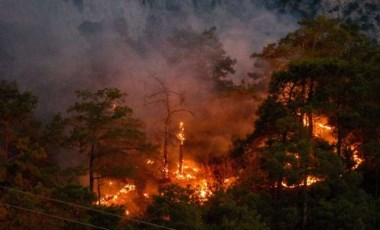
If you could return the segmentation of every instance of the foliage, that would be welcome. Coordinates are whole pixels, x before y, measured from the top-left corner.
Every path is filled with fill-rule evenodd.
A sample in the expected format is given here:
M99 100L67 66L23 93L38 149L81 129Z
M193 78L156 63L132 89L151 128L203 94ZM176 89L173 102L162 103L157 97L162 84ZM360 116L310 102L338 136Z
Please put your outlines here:
M269 95L258 110L258 119L255 123L255 131L242 140L237 141L232 156L238 161L247 162L240 179L240 186L244 185L256 192L270 192L273 201L270 205L274 208L272 213L268 213L271 227L277 229L313 229L317 226L331 226L332 229L371 228L376 226L373 216L376 211L371 205L374 199L360 189L360 185L350 171L355 170L354 161L355 154L364 158L375 156L379 145L379 127L376 120L368 117L375 114L380 115L377 110L378 102L373 99L378 97L374 86L378 84L378 77L374 77L377 68L361 59L377 52L377 46L368 43L368 39L358 33L357 29L322 17L300 21L301 28L289 34L277 44L272 44L264 48L263 52L252 56L262 62L273 72L269 85ZM333 140L325 140L315 135L316 123L315 118L325 117L333 135ZM378 163L372 164L366 161L361 167L374 169L379 167ZM306 181L310 177L319 178L320 181L308 186ZM340 215L339 220L332 220ZM342 211L349 209L353 211ZM288 218L283 218L289 214Z
M121 175L116 175L114 170L109 166L117 167L118 163L122 163L124 167L134 167L127 164L125 160L137 151L143 151L149 149L149 145L146 140L145 134L141 130L143 124L141 121L132 117L132 109L124 104L124 94L119 90L115 88L107 88L95 91L85 90L77 91L77 96L79 101L69 108L68 112L71 116L65 121L70 128L69 135L66 141L67 144L77 147L81 153L86 153L88 157L89 161L88 167L90 176L89 178L90 190L94 192L94 174L97 173L102 176L108 177L117 176L129 176L125 174Z

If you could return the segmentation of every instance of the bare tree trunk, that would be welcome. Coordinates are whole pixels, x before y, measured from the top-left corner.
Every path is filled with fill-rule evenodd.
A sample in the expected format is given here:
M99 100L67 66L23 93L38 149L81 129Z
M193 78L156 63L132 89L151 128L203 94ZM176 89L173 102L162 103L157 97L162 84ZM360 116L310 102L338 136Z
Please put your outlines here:
M4 161L6 162L8 161L9 151L9 144L10 140L9 133L9 120L3 120L2 122L4 130L3 131L3 139L4 143L3 147Z
M342 147L342 133L339 121L338 120L337 129L337 155L340 157L342 157L341 149Z
M307 176L305 176L304 181L303 195L303 199L302 216L302 228L300 229L306 229L307 220L307 216L308 210L307 212L308 207L307 202Z
M89 170L89 183L90 191L93 192L94 192L94 169L95 153L95 146L96 145L92 144L90 153Z
M168 148L169 130L169 123L170 121L169 116L168 116L165 122L164 140L163 153L164 161L163 178L165 180L169 180L169 167L168 152Z
M311 138L313 135L313 129L314 131L313 124L313 117L312 112L308 112L307 114L308 124L309 122L308 127L308 133Z
M101 200L101 191L100 187L101 183L101 176L99 175L95 178L97 178L97 187L98 199L98 203L100 206L101 202L100 204Z
M311 138L313 135L313 116L311 108L310 111L307 112L308 122L309 120L309 125L308 129L309 135ZM310 103L313 97L313 92L314 84L313 79L310 78L309 90L308 97L308 102Z
M183 144L181 143L179 147L179 159L178 168L178 172L181 176L183 173Z

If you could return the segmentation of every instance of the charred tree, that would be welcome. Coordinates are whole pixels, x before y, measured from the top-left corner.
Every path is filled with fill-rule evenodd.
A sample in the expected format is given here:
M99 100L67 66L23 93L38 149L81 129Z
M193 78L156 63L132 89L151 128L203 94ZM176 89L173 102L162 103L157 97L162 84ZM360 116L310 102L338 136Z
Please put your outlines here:
M144 105L148 105L158 103L163 103L165 111L165 116L163 120L163 139L164 137L163 144L163 167L162 171L163 181L170 181L169 158L169 152L168 147L170 142L171 134L171 130L170 130L174 115L178 113L185 112L192 114L192 112L183 108L184 98L184 94L174 91L170 90L163 80L160 79L153 75L152 78L157 81L160 87L159 91L148 96L147 98L149 101Z

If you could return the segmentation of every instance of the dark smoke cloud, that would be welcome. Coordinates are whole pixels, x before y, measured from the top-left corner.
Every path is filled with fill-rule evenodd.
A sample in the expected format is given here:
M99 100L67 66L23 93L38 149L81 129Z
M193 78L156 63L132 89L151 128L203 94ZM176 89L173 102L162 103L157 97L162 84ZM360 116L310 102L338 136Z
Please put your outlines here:
M0 0L0 70L1 78L17 79L23 89L27 89L36 93L40 99L38 114L42 119L46 119L54 113L63 111L75 100L74 91L83 88L98 88L108 86L115 86L127 92L129 105L135 109L137 116L147 121L147 127L151 129L153 123L160 118L160 104L154 107L144 107L144 97L158 90L158 84L148 76L154 74L164 80L172 90L185 92L188 108L195 113L202 111L198 118L184 118L191 122L201 124L202 130L196 129L202 139L211 138L215 146L208 147L218 152L227 151L232 135L243 135L252 128L252 117L245 117L237 122L231 122L227 125L233 111L241 111L235 102L228 100L215 102L210 96L213 92L208 91L209 87L199 91L200 86L204 83L193 77L191 70L183 70L183 66L169 65L166 58L170 45L167 39L175 30L191 28L196 31L202 31L216 25L218 35L229 55L238 60L236 76L231 76L236 82L245 77L247 72L251 70L252 62L248 57L252 52L260 50L265 44L276 41L280 37L296 28L296 19L289 15L281 15L263 8L257 1L251 0L230 1L226 0L98 0ZM216 128L222 126L222 131L205 133L206 128ZM250 99L241 105L252 106L256 103Z

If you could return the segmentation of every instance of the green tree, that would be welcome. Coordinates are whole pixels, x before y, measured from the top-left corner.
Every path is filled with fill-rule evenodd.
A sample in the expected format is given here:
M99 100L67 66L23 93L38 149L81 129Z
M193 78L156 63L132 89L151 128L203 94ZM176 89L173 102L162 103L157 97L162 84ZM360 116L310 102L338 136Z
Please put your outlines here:
M79 101L68 109L70 116L67 120L67 124L70 128L67 143L73 146L78 147L81 153L85 153L88 157L89 185L90 191L94 191L95 173L105 176L127 176L131 171L127 169L132 165L120 165L119 163L126 163L125 160L133 151L140 151L145 150L148 146L145 135L141 130L143 123L139 120L132 117L132 109L124 104L124 100L125 94L115 88L107 88L95 91L85 90L76 91ZM120 169L115 172L115 167ZM113 163L111 168L110 161Z
M318 207L318 202L325 198L329 202L334 202L330 196L324 196L317 199L313 197L314 188L322 187L327 190L333 189L335 183L342 184L345 179L341 177L352 169L354 153L364 155L360 147L353 150L353 146L359 146L365 136L361 133L364 127L360 114L367 118L362 111L364 105L368 105L370 100L373 109L376 104L371 97L370 85L375 85L376 81L366 75L365 66L360 58L369 54L372 46L354 28L322 18L301 21L301 28L295 32L291 33L278 43L266 47L261 54L253 54L254 57L267 62L273 71L269 86L269 95L258 111L259 118L255 123L255 131L244 140L237 141L238 145L232 153L234 157L242 157L247 162L240 179L242 183L248 183L251 189L258 192L270 191L274 200L273 206L276 211L272 214L275 228L282 229L290 229L296 227L304 229L308 227L308 220L311 216L311 210ZM336 137L336 142L331 145L324 140L314 135L314 119L319 116L327 117L332 130ZM282 211L294 213L296 226L290 221L282 222ZM358 191L358 184L347 182L348 186L342 188L346 192ZM318 178L323 181L312 185L308 185L308 177ZM345 171L341 160L345 160L346 167ZM338 208L340 202L335 202ZM339 192L334 196L339 197ZM367 202L364 206L369 207ZM291 208L286 211L285 207Z
M20 135L18 132L21 124L31 116L33 111L36 106L37 102L37 97L29 92L20 92L20 91L16 82L5 80L0 80L0 108L1 142L1 154L5 161L7 161L9 157L9 149L11 144L16 140L15 136Z
M204 216L204 221L207 225L207 229L238 229L242 230L246 229L259 230L267 230L269 229L266 225L261 219L261 217L256 210L252 209L245 204L241 203L238 203L231 197L228 194L221 192L212 197L206 204L206 210Z
M157 195L153 197L153 203L147 208L147 212L145 217L148 221L165 226L170 227L177 229L205 229L202 220L202 210L200 205L199 207L199 200L196 193L193 189L189 188L183 188L177 185L171 184L171 185L160 187Z
M346 60L362 60L366 55L365 50L370 46L369 39L358 31L358 27L354 25L348 25L340 22L335 19L330 19L320 16L314 19L304 19L299 22L301 28L288 34L277 43L273 43L263 48L262 52L258 53L254 53L250 56L254 61L257 71L250 73L251 77L267 85L269 81L269 76L275 72L286 68L287 64L291 61L301 61L310 58L320 58L324 57L339 58Z

